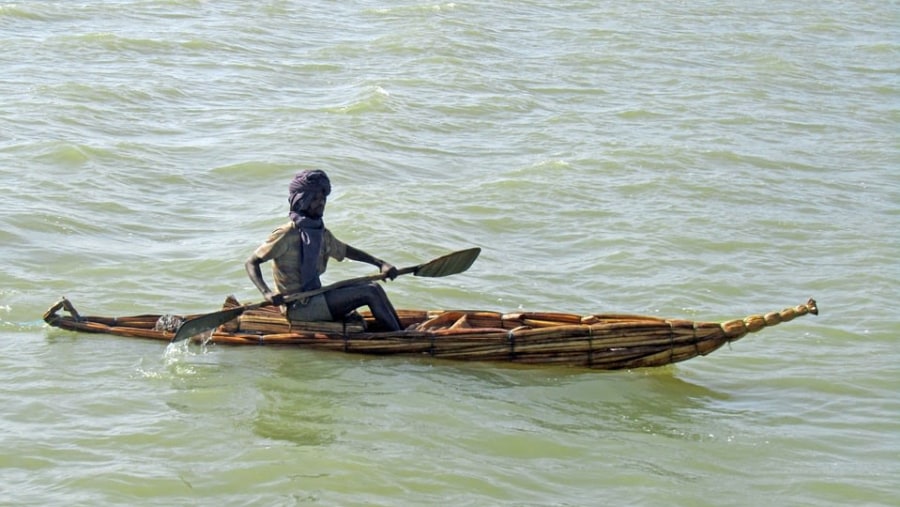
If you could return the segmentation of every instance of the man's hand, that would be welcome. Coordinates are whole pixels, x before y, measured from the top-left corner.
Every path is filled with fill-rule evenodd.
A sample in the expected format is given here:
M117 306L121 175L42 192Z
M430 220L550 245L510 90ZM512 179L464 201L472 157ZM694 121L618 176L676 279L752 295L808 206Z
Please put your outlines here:
M264 298L270 303L275 306L280 306L285 303L283 295L279 293L267 292L264 294Z
M387 278L393 280L399 275L397 268L389 263L382 261L380 268L382 274Z

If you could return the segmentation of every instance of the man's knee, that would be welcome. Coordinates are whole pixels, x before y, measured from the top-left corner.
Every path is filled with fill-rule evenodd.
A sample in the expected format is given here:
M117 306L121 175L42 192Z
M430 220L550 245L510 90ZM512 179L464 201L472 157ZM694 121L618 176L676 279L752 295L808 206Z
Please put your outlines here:
M368 286L371 292L378 297L382 298L387 296L385 291L381 284L373 283L369 284Z

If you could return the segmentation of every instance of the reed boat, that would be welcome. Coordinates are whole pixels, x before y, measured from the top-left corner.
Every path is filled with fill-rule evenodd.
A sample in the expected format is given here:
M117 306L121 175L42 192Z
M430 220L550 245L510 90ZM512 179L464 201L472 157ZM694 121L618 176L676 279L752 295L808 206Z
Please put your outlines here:
M404 330L388 332L377 329L375 321L367 311L354 312L341 322L289 322L275 307L256 305L241 306L234 297L228 296L222 310L241 309L237 317L203 334L189 337L196 343L231 345L267 345L301 347L359 354L423 356L454 360L501 362L536 365L562 365L607 370L658 367L706 355L748 334L809 314L819 314L815 300L779 311L719 322L709 322L623 314L600 314L584 315L550 312L514 312L443 310L397 310ZM50 326L67 330L171 342L184 323L196 319L196 315L165 315L153 314L119 317L82 316L68 300L63 298L48 309L43 318Z

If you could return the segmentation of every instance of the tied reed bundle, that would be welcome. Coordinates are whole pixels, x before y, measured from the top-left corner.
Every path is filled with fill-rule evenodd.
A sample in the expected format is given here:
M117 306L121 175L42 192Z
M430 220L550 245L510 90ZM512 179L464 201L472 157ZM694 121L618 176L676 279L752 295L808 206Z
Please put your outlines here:
M654 367L678 362L709 353L748 334L809 314L819 314L816 302L811 299L806 303L775 312L720 322L705 322L623 314L582 315L550 312L525 312L504 314L486 311L441 310L437 311L398 310L404 331L379 332L369 312L352 313L338 322L289 322L274 306L251 309L212 332L209 342L233 345L289 345L335 351L381 355L425 355L436 358L477 361L500 361L524 364L564 365L604 369ZM44 314L44 320L52 326L71 330L131 337L172 340L174 324L192 316L144 315L117 318L81 316L64 297ZM223 309L241 306L235 298L228 297ZM59 316L60 309L68 312L69 316Z

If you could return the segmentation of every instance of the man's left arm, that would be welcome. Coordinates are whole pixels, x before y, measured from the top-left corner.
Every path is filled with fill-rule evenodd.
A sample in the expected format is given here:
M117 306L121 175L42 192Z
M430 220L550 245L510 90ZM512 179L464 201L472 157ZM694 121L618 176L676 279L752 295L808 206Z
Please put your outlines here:
M396 267L389 263L373 256L366 252L346 244L346 258L353 260L370 264L379 268L382 274L386 275L386 277L392 280L398 275Z

